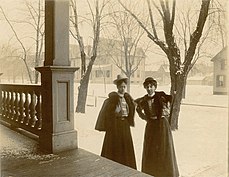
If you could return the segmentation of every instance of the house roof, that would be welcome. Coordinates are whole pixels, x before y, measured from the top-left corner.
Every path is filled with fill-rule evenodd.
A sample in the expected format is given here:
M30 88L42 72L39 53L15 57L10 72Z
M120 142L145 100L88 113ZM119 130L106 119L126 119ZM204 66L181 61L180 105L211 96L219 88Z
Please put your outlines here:
M206 75L198 75L198 74L194 76L188 77L187 80L197 80L195 81L199 80L203 80L210 77L211 78L213 78L213 73L210 73Z
M188 77L187 80L202 80L206 77L204 76L191 76L193 77Z
M228 58L227 57L227 46L225 47L210 60L213 62L217 60L220 60Z
M98 47L98 56L105 56L109 53L111 55L118 56L116 55L121 55L120 47L121 49L122 47L122 41L120 40L104 38L100 38L99 44ZM78 44L71 44L69 45L70 51L70 56L71 58L80 57L80 49ZM142 47L137 47L135 53L136 51L135 56L138 57L146 57L146 55ZM88 45L86 46L85 47L85 52L87 56L91 55L92 51L92 46ZM134 50L132 50L131 55L133 55ZM124 52L123 50L122 52Z
M93 65L93 69L103 69L108 68L112 66L112 64L106 64L104 65Z
M170 72L169 67L169 65L167 64L163 64L162 66L161 64L161 69L165 70L164 71L164 72L169 73Z
M145 67L145 71L158 71L161 66L162 65L152 64L146 64Z
M80 57L80 50L79 45L75 44L70 44L69 46L70 54L70 58ZM87 45L84 47L86 55L90 55L91 51L91 46L89 45Z

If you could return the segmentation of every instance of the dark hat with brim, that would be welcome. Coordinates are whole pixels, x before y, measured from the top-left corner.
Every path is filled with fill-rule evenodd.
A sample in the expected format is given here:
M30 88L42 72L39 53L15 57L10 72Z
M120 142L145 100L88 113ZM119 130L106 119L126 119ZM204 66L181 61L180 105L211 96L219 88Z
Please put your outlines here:
M123 81L127 82L128 78L121 75L117 75L117 77L113 82L116 86L118 82Z
M147 77L144 82L143 85L144 86L148 85L146 84L151 84L155 86L156 88L157 86L157 81L151 77Z

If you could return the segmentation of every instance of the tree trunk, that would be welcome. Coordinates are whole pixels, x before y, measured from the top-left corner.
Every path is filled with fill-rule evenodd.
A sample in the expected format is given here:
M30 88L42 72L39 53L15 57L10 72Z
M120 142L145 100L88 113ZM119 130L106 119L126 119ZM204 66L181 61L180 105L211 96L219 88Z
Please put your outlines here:
M169 122L170 120L171 129L174 130L178 129L178 120L180 109L183 93L184 88L185 84L185 79L187 78L182 75L177 75L172 78L171 87L171 94L173 95L173 99L171 107L171 116Z
M84 77L83 79L82 77L80 84L78 92L78 99L77 103L76 112L83 113L85 113L86 103L88 89L89 77L87 77L88 74L86 73Z
M32 78L29 67L28 66L27 62L23 59L24 63L26 67L26 71L27 70L30 82L32 85Z
M186 95L187 81L187 77L185 77L184 82L184 86L182 95L182 99L185 99Z
M80 82L80 84L78 92L78 99L77 103L76 112L81 113L85 113L86 103L87 96L88 90L88 86L90 77L91 69L92 71L93 62L95 62L91 60L86 71L86 72Z
M84 52L81 52L81 77L82 79L84 75L86 70L86 56Z
M185 82L182 95L182 99L185 99L186 93L186 84Z
M39 37L39 33L37 28L36 33L36 40L37 38L36 43L36 48L35 63L35 67L38 67L39 61L40 58L38 57L39 45L39 39L38 41ZM39 83L38 82L39 72L37 71L35 71L35 84Z
M131 77L130 76L126 76L128 77L127 86L127 92L130 93L130 89Z
M35 84L37 84L39 79L39 72L37 71L35 71Z

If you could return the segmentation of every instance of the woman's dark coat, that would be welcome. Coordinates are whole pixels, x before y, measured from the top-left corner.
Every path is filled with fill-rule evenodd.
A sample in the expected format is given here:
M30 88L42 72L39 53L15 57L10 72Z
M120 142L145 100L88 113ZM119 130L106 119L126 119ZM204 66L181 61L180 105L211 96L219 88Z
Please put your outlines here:
M163 117L163 106L172 101L172 97L169 95L167 95L163 92L155 92L155 95L151 98L147 95L136 100L137 106L137 111L139 115L142 119L146 120L147 122L145 129L144 144L143 148L142 167L142 172L152 175L156 177L178 177L179 173L175 154L172 135L167 117ZM157 119L150 119L149 107L147 101L150 99L154 99L155 112L154 114Z
M124 97L128 105L129 111L128 117L123 120L119 116L119 114L115 112L116 107L119 103L119 95L115 92L111 92L108 99L106 100L106 104L103 109L104 109L100 114L100 115L105 121L105 130L106 132L102 149L101 156L105 157L109 159L130 167L136 169L136 163L134 151L133 143L131 135L130 126L134 126L134 122L135 106L133 100L129 94L127 93L124 94Z

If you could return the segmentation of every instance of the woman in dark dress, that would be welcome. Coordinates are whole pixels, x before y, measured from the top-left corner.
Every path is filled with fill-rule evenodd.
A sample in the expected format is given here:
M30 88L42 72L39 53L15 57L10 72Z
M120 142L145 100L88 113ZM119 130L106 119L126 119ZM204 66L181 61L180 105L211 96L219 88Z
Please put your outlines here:
M145 129L144 143L143 147L142 168L142 172L152 175L156 177L178 177L179 173L174 149L172 134L168 120L169 112L169 106L172 99L171 95L167 95L163 92L155 92L157 86L157 82L152 77L148 77L143 84L145 89L146 89L147 93L146 95L136 100L137 106L137 111L139 115L142 119L146 120L147 123Z
M134 121L135 105L133 100L131 96L127 93L125 91L127 83L127 78L121 77L123 76L118 75L116 80L114 82L117 86L118 92L111 92L108 99L105 102L100 112L99 117L102 117L105 123L105 131L106 131L103 145L101 155L102 156L114 161L130 167L136 169L136 163L133 144L130 128L130 126L134 126Z

